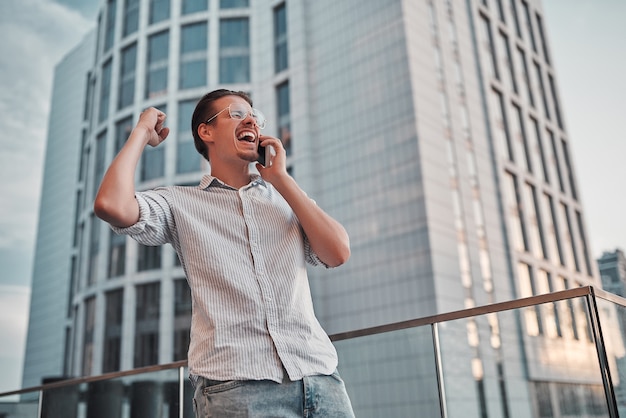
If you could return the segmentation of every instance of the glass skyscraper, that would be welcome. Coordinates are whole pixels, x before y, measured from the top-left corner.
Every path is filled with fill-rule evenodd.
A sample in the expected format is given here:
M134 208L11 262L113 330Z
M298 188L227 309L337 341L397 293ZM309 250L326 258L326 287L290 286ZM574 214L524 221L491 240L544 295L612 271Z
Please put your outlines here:
M124 142L142 110L152 105L168 113L169 138L159 147L145 149L137 174L137 188L197 184L208 167L194 148L189 122L197 99L215 87L247 91L270 121L265 131L284 140L290 172L313 199L346 227L351 237L352 259L341 268L309 270L316 311L328 334L347 331L586 285L601 285L588 246L588 236L540 0L108 0L103 2L96 31L58 66L54 81L72 80L72 85L54 91L52 106L71 108L62 146L73 159L61 164L51 146L60 130L51 123L38 238L23 385L37 385L42 377L92 375L184 359L187 350L191 302L182 268L171 246L146 247L113 232L93 215L92 202L103 173ZM550 416L547 411L567 413L568 398L581 397L594 401L603 396L596 370L572 359L585 359L594 353L583 304L570 303L450 324L442 366L459 388L448 393L450 416ZM425 347L410 378L422 390L411 407L428 411L438 400L429 397L435 383L420 377L430 358ZM355 406L362 416L403 416L398 406ZM401 386L393 368L382 368L378 377L390 394ZM346 373L364 366L348 343L339 353L348 359ZM51 209L58 211L54 219L68 226L61 235L46 231ZM547 368L541 358L563 351L570 355L554 358ZM503 330L516 330L514 340L500 338ZM381 341L379 348L393 345L394 341ZM45 257L55 249L54 261Z

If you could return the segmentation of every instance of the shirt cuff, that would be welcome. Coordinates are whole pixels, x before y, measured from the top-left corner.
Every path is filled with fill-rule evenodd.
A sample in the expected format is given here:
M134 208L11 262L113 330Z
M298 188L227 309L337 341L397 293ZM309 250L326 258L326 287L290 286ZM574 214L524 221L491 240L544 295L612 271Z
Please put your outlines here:
M122 235L135 235L140 233L144 231L145 229L150 210L148 205L146 201L139 195L135 193L135 197L138 203L139 209L139 217L138 221L134 224L128 227L118 227L111 225L111 229L116 233Z

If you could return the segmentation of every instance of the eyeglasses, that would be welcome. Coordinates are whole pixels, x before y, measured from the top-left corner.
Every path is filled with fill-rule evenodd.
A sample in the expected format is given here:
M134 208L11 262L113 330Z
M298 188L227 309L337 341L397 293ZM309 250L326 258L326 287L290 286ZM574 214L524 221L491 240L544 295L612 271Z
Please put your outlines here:
M242 120L246 118L250 114L259 128L262 129L266 126L266 119L262 112L255 108L251 108L251 110L243 104L234 103L221 110L205 122L207 124L211 122L214 119L220 114L227 110L229 111L229 116L233 119Z

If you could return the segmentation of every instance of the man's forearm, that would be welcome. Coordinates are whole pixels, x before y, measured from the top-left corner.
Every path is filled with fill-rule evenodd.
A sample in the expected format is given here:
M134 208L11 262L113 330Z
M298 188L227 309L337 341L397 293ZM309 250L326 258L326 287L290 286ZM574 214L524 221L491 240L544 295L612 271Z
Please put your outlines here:
M284 180L274 185L292 208L309 240L312 249L322 262L331 267L336 267L346 262L350 255L349 237L342 225L325 212L312 200L306 194L297 184L292 177L288 176Z
M139 208L135 196L135 173L138 162L147 142L147 135L144 129L136 127L119 153L112 162L104 176L94 202L94 211L97 216L114 226L125 227L135 224L139 217Z
M169 128L163 127L167 115L154 107L147 109L141 114L136 126L131 133L127 141L113 161L104 176L94 203L94 211L97 216L114 226L127 227L136 223L139 218L139 207L135 198L134 177L138 162L146 145L157 146L169 135Z

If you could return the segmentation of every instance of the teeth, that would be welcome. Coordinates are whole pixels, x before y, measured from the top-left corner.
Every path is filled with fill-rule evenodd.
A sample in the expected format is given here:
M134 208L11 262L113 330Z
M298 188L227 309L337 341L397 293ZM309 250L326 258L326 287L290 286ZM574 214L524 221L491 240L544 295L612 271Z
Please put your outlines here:
M251 132L247 131L246 132L242 132L238 137L238 140L245 140L253 143L256 138L255 134Z

